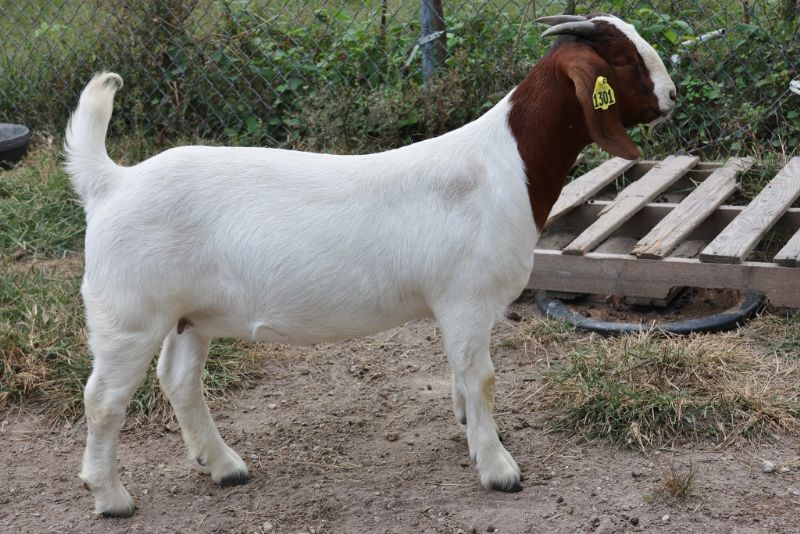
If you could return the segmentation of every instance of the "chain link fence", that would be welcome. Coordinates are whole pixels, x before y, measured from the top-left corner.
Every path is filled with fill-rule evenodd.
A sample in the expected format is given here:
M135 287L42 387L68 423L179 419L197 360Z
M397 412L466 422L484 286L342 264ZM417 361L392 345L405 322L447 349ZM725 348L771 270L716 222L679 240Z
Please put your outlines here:
M551 44L532 22L538 16L566 13L611 12L636 25L641 34L658 48L678 86L679 104L673 119L651 136L644 128L634 134L650 155L679 151L716 154L776 152L794 154L800 141L800 97L788 91L790 82L800 76L799 0L610 1L442 0L287 1L207 0L20 0L0 2L0 121L24 123L39 131L61 133L81 88L94 72L113 69L125 79L113 125L114 134L146 135L165 142L194 138L230 143L355 152L393 147L450 130L476 117L513 87ZM441 8L444 32L414 49L423 34L424 4ZM423 77L423 53L439 46L438 66L431 78ZM712 31L718 38L701 42L698 38Z

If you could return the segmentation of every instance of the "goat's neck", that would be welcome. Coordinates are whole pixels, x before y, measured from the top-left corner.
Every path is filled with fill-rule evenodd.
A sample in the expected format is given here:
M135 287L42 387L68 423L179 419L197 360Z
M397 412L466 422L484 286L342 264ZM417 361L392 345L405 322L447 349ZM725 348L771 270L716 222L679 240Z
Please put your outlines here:
M508 122L524 164L528 185L528 193L536 226L541 232L553 206L557 200L569 171L581 150L591 142L572 83L557 74L552 56L546 56L534 67L526 78L512 93Z

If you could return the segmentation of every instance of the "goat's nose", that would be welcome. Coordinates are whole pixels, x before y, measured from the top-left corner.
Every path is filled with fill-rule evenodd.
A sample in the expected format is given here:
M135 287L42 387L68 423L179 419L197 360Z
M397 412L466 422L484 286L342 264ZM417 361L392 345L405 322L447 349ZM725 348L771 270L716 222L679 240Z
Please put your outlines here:
M676 99L676 91L675 89L671 89L669 92L669 98L674 102Z

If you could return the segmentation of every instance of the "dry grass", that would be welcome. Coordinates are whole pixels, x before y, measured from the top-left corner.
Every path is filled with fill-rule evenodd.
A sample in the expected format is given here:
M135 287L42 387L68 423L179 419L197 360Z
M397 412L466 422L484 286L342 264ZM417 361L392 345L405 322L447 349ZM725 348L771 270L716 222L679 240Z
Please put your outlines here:
M688 439L711 439L720 444L729 443L743 438L760 437L767 432L794 433L798 430L800 374L796 364L765 359L742 334L697 335L688 337L657 337L651 333L596 340L574 349L548 373L549 386L544 390L542 403L554 413L551 425L552 429L576 432L588 437L601 437L636 448L657 447Z
M505 328L500 329L493 334L492 340L494 347L506 350L522 351L522 353L540 356L545 355L549 352L560 352L566 347L584 343L589 336L584 332L577 330L570 322L554 320L537 316L523 322L504 321Z
M795 361L800 357L800 312L796 311L781 310L771 314L762 315L747 326L747 334L770 354L779 358Z

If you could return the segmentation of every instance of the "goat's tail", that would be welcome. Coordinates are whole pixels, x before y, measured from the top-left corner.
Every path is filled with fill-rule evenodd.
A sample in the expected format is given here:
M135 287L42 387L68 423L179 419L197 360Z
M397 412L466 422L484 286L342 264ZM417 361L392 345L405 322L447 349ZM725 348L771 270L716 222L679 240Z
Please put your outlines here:
M103 196L119 167L108 157L105 144L107 131L113 108L114 93L124 85L122 79L118 74L107 72L94 75L81 94L77 109L73 113L67 126L65 146L66 154L66 168L75 189L85 205L89 202Z

